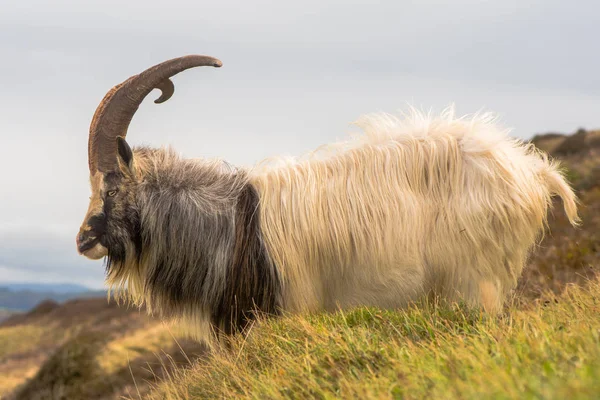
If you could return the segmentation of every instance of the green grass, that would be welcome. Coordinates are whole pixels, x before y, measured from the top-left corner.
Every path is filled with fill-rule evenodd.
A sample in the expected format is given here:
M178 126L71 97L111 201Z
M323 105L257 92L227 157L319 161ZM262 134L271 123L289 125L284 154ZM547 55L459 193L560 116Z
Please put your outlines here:
M520 306L509 307L502 316L494 318L457 306L452 308L429 306L394 312L362 308L351 312L303 317L295 316L261 321L255 324L246 338L238 337L232 340L227 350L217 350L212 357L197 362L193 368L181 371L156 389L154 398L250 398L255 399L276 398L433 398L437 399L490 398L599 398L600 391L600 284L593 282L587 288L570 287L563 295Z

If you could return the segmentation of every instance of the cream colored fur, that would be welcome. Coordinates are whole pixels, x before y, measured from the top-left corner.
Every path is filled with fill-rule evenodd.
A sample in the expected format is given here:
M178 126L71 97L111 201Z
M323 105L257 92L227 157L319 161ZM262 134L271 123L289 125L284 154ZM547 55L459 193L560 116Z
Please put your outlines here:
M437 294L450 301L462 300L493 312L498 311L507 295L516 285L530 250L543 230L552 195L560 195L571 223L577 222L576 198L555 164L529 144L508 137L489 113L456 119L452 107L436 118L413 111L402 119L386 114L366 115L356 123L365 133L348 141L326 146L300 159L269 159L250 171L250 180L259 192L262 233L268 250L283 280L284 309L294 312L326 310L356 306L400 307L431 293Z

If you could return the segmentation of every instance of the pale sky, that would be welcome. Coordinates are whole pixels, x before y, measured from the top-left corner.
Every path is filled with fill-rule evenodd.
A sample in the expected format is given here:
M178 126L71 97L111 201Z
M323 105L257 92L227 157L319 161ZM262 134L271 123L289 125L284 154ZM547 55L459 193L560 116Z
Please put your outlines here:
M298 1L120 1L0 1L0 87L0 281L73 282L101 288L103 277L102 261L89 261L76 254L74 238L88 205L87 137L90 120L99 101L112 86L160 61L187 54L207 54L223 60L222 69L200 68L187 71L173 78L177 90L171 100L159 106L148 99L136 114L127 136L130 144L170 145L188 157L220 157L239 165L250 165L271 154L299 155L324 143L343 138L353 129L348 125L362 114L379 111L394 112L406 110L409 105L437 111L453 102L461 115L484 110L497 112L503 124L516 136L527 138L539 132L574 132L578 127L600 128L600 57L597 28L600 24L600 4L596 1L519 0L389 1L308 0Z

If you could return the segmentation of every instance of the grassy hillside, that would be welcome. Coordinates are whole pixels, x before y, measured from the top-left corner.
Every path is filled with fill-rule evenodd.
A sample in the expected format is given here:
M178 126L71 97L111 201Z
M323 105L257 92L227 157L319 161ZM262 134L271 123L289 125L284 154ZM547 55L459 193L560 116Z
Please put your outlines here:
M539 135L534 140L537 146L561 156L581 200L582 227L574 228L568 224L559 204L550 220L550 230L533 254L513 299L499 318L490 318L458 306L430 304L404 311L386 311L363 308L344 313L315 315L308 317L289 316L255 323L246 337L234 337L227 348L208 356L202 347L192 342L174 339L169 327L137 311L120 308L102 298L69 301L62 305L52 302L44 302L27 314L13 315L0 324L0 393L17 399L56 398L80 399L153 398L157 399L212 398L473 398L600 398L600 286L595 275L600 269L600 146L600 132L579 131L576 135Z
M559 297L551 297L526 307L511 307L499 319L491 319L460 307L425 307L396 312L362 308L350 312L304 318L292 317L255 324L247 339L235 338L229 350L219 352L206 362L200 362L192 369L182 371L153 394L155 399L205 399L228 398L258 399L299 398L431 398L435 399L524 398L597 398L600 394L600 285L595 283L584 289L575 286Z

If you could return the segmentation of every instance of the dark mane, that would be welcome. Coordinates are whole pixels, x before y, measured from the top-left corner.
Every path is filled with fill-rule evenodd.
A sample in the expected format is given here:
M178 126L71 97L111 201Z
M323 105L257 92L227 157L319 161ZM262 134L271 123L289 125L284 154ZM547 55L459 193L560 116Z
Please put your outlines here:
M236 207L235 240L232 262L228 274L227 285L217 306L212 309L211 319L214 325L222 328L226 334L233 330L245 327L254 310L270 314L277 314L281 305L281 285L277 270L270 259L265 248L259 225L259 198L255 188L248 182L239 195Z
M109 280L112 285L127 287L137 304L145 302L152 312L164 317L180 317L191 310L200 310L208 316L215 330L228 334L242 330L256 311L272 314L278 312L281 301L281 286L280 279L263 243L259 220L259 198L255 188L249 183L245 171L235 170L220 162L182 159L169 150L152 151L140 149L135 152L138 163L138 176L134 191L136 198L124 212L139 216L139 224L126 225L129 239L140 237L126 250L136 253L141 249L141 254L121 254L117 257L109 257Z

